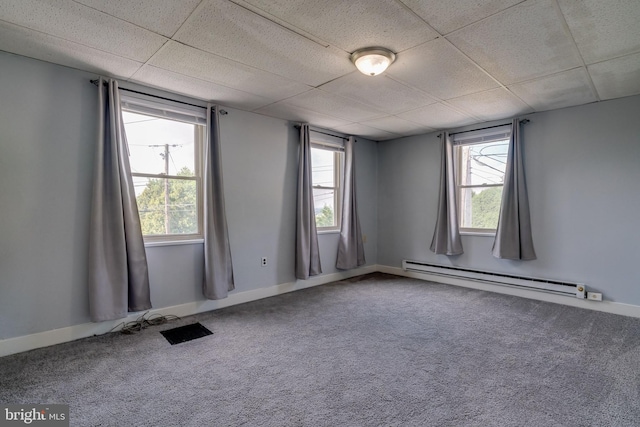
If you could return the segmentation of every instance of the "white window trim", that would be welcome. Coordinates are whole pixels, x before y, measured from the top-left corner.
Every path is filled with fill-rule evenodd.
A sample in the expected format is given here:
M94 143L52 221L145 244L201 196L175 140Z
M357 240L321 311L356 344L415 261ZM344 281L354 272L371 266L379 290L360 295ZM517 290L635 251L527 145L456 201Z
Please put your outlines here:
M152 241L146 240L144 242L144 247L149 247L172 246L183 245L204 244L204 238L195 238L197 239L173 240L156 240Z
M322 227L316 226L317 234L330 234L339 233L341 229L342 219L342 212L344 176L344 148L343 144L325 141L319 141L314 138L311 143L311 148L326 150L334 152L334 179L335 187L328 187L312 185L312 189L330 189L334 190L334 204L335 208L334 215L336 226Z
M141 94L128 93L121 96L121 107L124 111L171 120L193 124L201 126L194 136L194 177L188 177L173 175L142 173L131 172L131 177L143 177L155 179L174 179L196 181L196 190L198 226L198 232L189 234L177 234L143 235L145 246L158 246L188 244L196 243L203 240L204 220L202 175L203 171L204 140L206 136L206 114L204 109L173 103L169 101L159 101L155 99Z
M506 125L493 128L465 132L453 135L454 157L454 170L455 188L456 204L458 212L458 223L460 235L465 235L494 237L498 229L462 227L462 222L461 189L466 188L479 188L504 187L504 183L500 184L466 185L459 185L461 178L460 161L458 151L454 147L482 144L484 143L509 139L511 134L511 125Z

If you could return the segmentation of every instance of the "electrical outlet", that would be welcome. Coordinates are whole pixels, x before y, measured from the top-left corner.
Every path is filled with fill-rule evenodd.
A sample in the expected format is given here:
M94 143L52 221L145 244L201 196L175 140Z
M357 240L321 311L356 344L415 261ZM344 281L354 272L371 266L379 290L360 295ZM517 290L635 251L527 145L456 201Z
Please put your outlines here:
M589 300L598 301L602 301L602 293L589 292L587 293L587 297Z
M267 257L262 257L261 260L261 265L262 267L266 267L267 265Z

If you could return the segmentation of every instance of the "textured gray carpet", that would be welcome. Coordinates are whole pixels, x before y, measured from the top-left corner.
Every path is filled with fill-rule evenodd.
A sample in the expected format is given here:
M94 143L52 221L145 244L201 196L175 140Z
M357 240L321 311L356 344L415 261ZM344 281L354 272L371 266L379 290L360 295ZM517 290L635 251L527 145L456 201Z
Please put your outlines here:
M112 334L41 349L0 359L0 401L7 403L69 403L72 426L566 426L640 426L640 320L479 291L380 274L373 274L187 318L131 335ZM172 347L158 331L197 321L213 331L213 335Z

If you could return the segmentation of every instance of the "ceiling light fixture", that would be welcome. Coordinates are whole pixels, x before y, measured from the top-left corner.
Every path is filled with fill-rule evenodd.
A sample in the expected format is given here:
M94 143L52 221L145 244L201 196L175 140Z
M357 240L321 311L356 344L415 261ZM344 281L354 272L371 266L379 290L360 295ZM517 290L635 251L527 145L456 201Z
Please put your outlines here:
M391 51L385 48L379 47L371 47L360 49L352 53L351 60L355 65L359 71L366 75L373 76L378 75L385 71L391 63L393 63L396 55Z

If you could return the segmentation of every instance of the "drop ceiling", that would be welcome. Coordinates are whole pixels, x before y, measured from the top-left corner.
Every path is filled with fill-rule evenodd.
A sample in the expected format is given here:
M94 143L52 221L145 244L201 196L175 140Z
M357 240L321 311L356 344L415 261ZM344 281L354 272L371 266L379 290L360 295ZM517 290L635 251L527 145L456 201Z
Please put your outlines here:
M631 0L275 0L0 0L0 50L150 86L235 108L379 140L387 139L632 95L640 94L640 0ZM393 50L398 57L385 74L373 78L357 72L349 59L350 52L367 46L382 46Z

